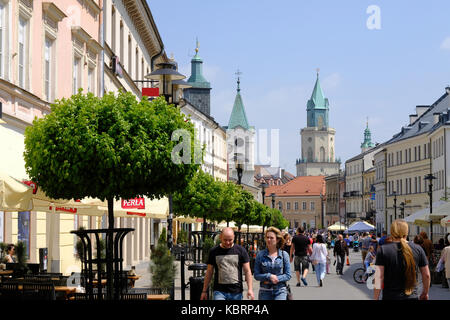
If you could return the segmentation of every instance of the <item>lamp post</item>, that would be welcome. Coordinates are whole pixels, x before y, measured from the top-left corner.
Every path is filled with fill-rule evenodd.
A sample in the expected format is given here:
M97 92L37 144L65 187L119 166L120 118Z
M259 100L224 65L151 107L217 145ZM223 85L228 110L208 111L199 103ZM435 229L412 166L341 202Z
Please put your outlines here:
M432 195L433 179L436 179L436 177L435 177L430 173L431 174L427 174L424 178L425 180L429 180L429 189L428 194L430 198L430 216L432 213ZM431 215L430 218L430 240L433 241L433 225Z
M324 196L321 192L320 196L321 202L321 218L322 228L324 228L324 213L323 200Z
M404 219L404 218L405 202L401 202L400 205L400 210L401 214L400 215L400 219Z
M167 103L176 103L176 92L174 92L174 86L178 86L181 88L186 87L181 83L174 83L174 81L179 81L187 77L176 71L177 67L175 62L170 63L161 63L157 64L158 69L155 70L145 76L146 79L155 80L159 82L159 86L165 99ZM167 242L169 250L172 251L173 241L172 225L173 223L173 215L172 196L170 193L168 197L169 203L169 215L167 221Z
M272 207L274 210L275 206L275 200L276 194L274 193L271 194L272 203Z
M235 166L237 173L237 184L240 185L241 185L241 181L243 173L243 168L242 163L238 160L238 156L236 152L235 154L234 159Z
M262 192L262 203L265 204L265 190L268 186L268 184L264 183L263 182L260 186L262 189L261 194Z
M398 219L397 218L397 204L396 206L397 200L397 196L396 191L393 191L391 195L395 196L394 197L394 220Z

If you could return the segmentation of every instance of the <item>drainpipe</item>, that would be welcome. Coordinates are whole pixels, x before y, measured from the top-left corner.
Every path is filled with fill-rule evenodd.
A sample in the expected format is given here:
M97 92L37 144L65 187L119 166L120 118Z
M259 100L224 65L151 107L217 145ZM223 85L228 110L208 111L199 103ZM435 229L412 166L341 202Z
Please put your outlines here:
M149 72L153 72L154 70L154 61L160 56L164 53L164 46L165 45L161 44L161 51L155 55L151 58L151 71ZM153 86L153 81L151 82L152 84L152 88Z
M105 44L104 37L104 24L106 20L105 17L106 15L104 5L104 0L100 0L99 2L100 8L101 6L102 13L99 18L100 19L99 32L99 41L102 48L102 50L99 56L99 87L98 91L99 97L103 97L104 93L104 48Z

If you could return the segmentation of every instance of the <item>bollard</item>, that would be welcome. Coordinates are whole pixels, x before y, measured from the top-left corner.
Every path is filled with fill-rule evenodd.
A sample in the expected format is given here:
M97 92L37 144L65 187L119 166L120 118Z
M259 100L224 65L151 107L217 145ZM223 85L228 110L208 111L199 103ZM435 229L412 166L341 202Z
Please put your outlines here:
M195 273L199 271L203 271L207 269L207 265L202 263L196 263L189 266L187 270L191 270L195 271L193 276L189 278L190 290L190 300L200 300L201 295L203 288L204 280L204 276L196 276ZM208 298L209 300L209 296L208 294Z

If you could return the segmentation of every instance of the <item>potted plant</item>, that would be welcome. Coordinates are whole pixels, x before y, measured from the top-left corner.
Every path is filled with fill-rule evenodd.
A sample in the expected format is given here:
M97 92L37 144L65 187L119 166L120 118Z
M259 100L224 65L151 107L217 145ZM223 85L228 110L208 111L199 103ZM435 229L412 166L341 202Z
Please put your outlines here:
M151 256L150 271L152 275L152 287L159 289L163 292L170 292L173 299L173 288L176 270L176 266L174 263L174 258L171 254L168 248L166 240L166 229L163 229L157 245L153 251L152 249Z
M28 269L27 264L28 258L27 254L27 250L25 242L21 241L19 241L15 246L15 250L17 261L17 266L15 272L16 276L22 276L27 273Z

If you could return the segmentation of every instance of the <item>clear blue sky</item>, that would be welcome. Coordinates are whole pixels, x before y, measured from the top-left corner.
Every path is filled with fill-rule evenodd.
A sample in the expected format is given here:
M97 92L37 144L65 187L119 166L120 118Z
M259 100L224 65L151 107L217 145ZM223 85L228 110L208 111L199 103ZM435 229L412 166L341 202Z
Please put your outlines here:
M430 105L442 95L450 81L450 1L364 0L281 0L277 1L255 0L198 0L194 1L176 0L148 0L149 5L168 54L173 54L181 73L190 76L190 60L194 53L196 36L200 43L199 55L203 59L204 75L211 84L211 114L220 125L227 126L236 93L236 69L241 70L241 91L249 122L257 129L280 129L280 166L296 175L295 162L301 155L300 129L306 126L306 104L311 95L316 77L316 68L320 68L320 77L323 91L330 103L330 126L336 129L336 154L343 162L359 153L367 116L372 134L372 141L381 143L389 139L409 122L409 114L415 113L415 105ZM371 4L379 7L381 29L370 30L367 26L368 18L372 23L373 11L366 13Z

